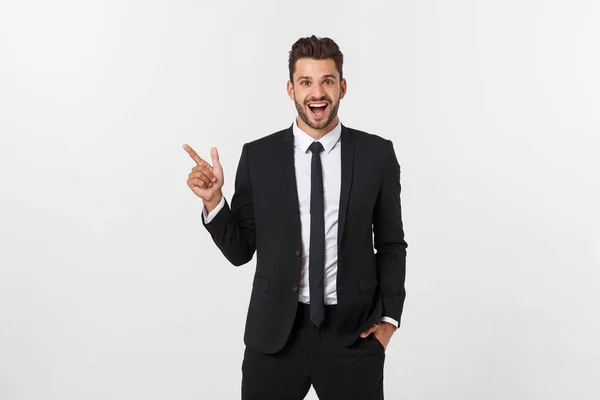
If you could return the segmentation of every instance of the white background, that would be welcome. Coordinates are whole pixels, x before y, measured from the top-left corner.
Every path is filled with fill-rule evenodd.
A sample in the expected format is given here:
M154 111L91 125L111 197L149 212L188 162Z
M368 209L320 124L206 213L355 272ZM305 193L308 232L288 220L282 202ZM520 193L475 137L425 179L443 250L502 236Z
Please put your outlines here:
M600 177L600 77L600 8L597 1L513 0L509 1L293 2L103 1L5 1L0 4L0 392L1 400L239 399L244 325L255 261L237 269L226 262L201 223L201 202L185 185L193 163L181 146L187 142L208 159L210 146L218 147L225 172L225 196L231 200L235 172L243 144L291 125L296 111L285 92L288 50L296 39L313 34L334 38L344 53L348 93L339 110L343 124L392 139L402 168L402 201L408 247L407 298L401 326L387 350L385 388L387 399L590 400L600 398Z

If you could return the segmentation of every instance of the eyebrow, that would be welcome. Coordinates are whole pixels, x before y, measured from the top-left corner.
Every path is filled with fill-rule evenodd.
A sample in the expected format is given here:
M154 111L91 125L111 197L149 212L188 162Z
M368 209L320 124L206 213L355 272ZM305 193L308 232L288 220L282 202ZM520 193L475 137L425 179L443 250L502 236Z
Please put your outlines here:
M336 76L332 74L329 74L322 76L322 79L336 79ZM305 79L308 80L312 80L311 77L307 76L301 76L297 78L297 81Z

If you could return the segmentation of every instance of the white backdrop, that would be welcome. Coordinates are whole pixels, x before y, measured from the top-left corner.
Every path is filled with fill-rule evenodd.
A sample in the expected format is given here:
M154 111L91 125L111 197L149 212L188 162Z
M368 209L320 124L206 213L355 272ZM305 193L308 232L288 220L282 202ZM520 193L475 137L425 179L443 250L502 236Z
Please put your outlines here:
M201 202L185 185L193 163L180 145L188 142L206 159L212 146L218 147L225 172L225 196L231 200L235 170L244 143L286 127L294 121L295 109L285 92L288 52L295 39L313 34L332 37L345 53L348 93L339 110L343 124L393 139L402 170L402 201L408 247L407 296L402 324L387 350L385 388L387 399L446 400L512 399L589 400L600 398L600 176L600 77L600 8L597 1L512 0L508 1L294 2L102 1L3 1L0 6L0 396L1 400L239 399L244 325L255 261L236 269L220 253L201 224Z

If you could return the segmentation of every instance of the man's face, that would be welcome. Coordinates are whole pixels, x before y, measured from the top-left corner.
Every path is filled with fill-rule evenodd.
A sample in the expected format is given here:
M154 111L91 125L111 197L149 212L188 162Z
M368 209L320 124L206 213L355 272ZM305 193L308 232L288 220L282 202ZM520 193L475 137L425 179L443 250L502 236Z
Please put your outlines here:
M346 79L340 81L338 72L333 59L318 60L306 58L302 58L297 61L292 83L288 81L288 94L295 103L298 114L302 121L311 128L317 130L324 129L334 121L337 116L340 101L346 93Z

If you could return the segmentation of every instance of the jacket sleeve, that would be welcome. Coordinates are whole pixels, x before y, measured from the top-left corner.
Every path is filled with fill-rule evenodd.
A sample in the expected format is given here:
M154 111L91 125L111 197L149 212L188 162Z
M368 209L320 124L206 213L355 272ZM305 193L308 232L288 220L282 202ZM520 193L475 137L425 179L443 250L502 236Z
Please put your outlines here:
M226 199L224 206L208 224L203 219L203 224L210 234L214 242L228 260L235 266L243 265L251 260L256 249L256 233L253 200L253 191L250 176L248 154L248 143L243 146L236 174L233 194L230 207Z
M383 179L375 206L373 227L374 233L374 246L376 250L376 266L383 306L383 315L392 318L400 323L406 293L405 289L406 255L407 243L404 238L400 194L401 189L400 180L400 168L394 151L393 142L389 141Z

